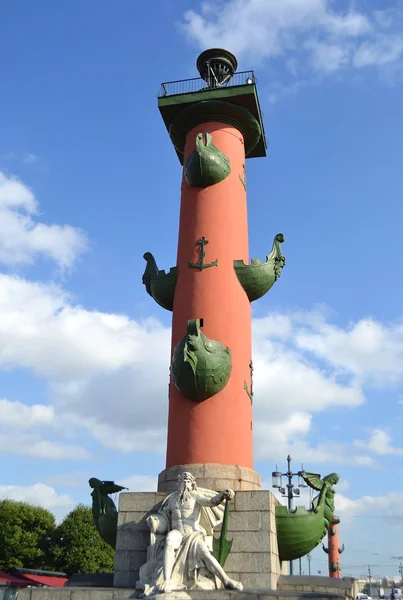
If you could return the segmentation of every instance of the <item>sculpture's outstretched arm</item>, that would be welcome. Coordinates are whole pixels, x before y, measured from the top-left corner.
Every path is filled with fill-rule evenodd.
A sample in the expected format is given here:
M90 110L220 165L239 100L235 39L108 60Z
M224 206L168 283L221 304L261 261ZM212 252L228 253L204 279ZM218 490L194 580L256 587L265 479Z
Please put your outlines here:
M200 493L195 492L195 496L197 503L201 506L208 507L212 507L220 505L225 499L231 500L235 494L233 490L228 489L218 493L211 498L209 498Z
M114 483L113 481L103 481L99 489L100 489L101 493L104 494L108 495L110 494L119 492L123 490L127 490L128 488Z

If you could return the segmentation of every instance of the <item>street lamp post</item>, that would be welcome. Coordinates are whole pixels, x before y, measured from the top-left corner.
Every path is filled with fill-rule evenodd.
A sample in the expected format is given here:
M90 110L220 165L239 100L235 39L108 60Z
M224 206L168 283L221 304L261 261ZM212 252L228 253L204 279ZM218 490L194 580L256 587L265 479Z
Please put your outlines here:
M310 553L308 553L307 556L308 563L308 567L309 577L311 574L311 563L312 557Z
M287 497L288 501L288 509L293 511L294 505L293 501L294 497L300 497L300 488L307 487L307 485L302 477L302 470L295 473L292 472L291 462L292 460L291 455L287 455L287 460L288 468L286 473L277 472L277 464L276 467L276 471L272 472L272 486L277 489L278 489L282 497ZM295 487L293 483L293 477L298 476L298 487ZM293 575L293 563L291 560L289 563L290 575ZM287 477L287 483L284 487L282 483L282 477Z

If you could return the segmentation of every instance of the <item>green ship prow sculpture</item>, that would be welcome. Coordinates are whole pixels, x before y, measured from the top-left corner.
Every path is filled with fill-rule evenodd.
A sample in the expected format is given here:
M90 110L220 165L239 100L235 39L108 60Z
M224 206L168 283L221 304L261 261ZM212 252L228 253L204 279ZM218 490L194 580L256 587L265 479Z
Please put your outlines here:
M92 498L92 511L95 525L101 538L115 550L116 545L117 527L118 513L115 504L109 495L129 488L126 488L116 484L112 481L102 481L96 478L91 478L88 483L93 490L91 494Z
M284 235L280 233L275 236L272 249L263 264L259 259L252 259L250 264L245 264L243 260L234 260L233 264L236 275L250 302L254 301L264 296L270 289L280 276L285 263L285 258L282 254L281 249L281 245L285 240Z
M335 491L333 487L339 480L338 473L332 473L321 479L320 475L303 471L301 475L309 487L320 492L313 500L310 510L300 506L293 510L281 505L276 506L276 521L279 556L281 561L291 561L306 555L318 545L326 534L333 518L334 508L334 499Z
M174 296L178 275L178 270L176 266L171 268L167 274L164 270L159 270L154 256L150 252L146 252L143 256L147 263L142 279L142 281L146 288L147 293L163 308L172 312L173 306Z

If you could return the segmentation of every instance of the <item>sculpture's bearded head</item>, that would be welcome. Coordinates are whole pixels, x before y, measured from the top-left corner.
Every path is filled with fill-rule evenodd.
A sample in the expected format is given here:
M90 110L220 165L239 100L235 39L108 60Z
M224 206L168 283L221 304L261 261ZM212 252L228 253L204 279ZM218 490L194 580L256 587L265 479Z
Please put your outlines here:
M102 481L96 478L90 478L89 481L89 486L94 489L97 488L98 488L102 485Z
M187 500L191 497L193 491L197 489L196 481L192 474L188 472L184 472L178 475L178 482L179 498L182 503Z
M326 483L330 483L332 485L336 485L338 482L340 477L339 476L337 473L331 473L323 478L323 482L324 480Z

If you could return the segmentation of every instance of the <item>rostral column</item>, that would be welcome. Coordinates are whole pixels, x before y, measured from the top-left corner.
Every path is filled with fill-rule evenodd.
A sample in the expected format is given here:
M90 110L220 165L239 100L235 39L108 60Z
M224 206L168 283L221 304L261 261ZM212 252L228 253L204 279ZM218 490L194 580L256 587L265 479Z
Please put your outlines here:
M334 514L328 530L328 548L325 548L324 544L322 544L322 548L328 555L329 577L336 578L341 578L341 570L340 555L345 550L344 544L339 548L339 543L338 526L341 520Z
M166 468L159 476L159 491L168 491L175 488L178 471L189 470L196 476L199 486L214 489L232 488L236 490L260 489L260 477L253 469L253 440L252 407L253 402L251 330L251 302L263 296L279 277L285 260L281 253L282 233L275 236L271 252L264 262L254 258L249 264L245 158L266 157L266 143L254 72L236 72L237 61L234 55L223 49L211 49L203 52L196 60L200 78L163 83L158 98L159 109L180 162L183 166L177 263L169 272L159 270L152 253L144 254L147 263L143 278L147 291L161 307L173 311Z

